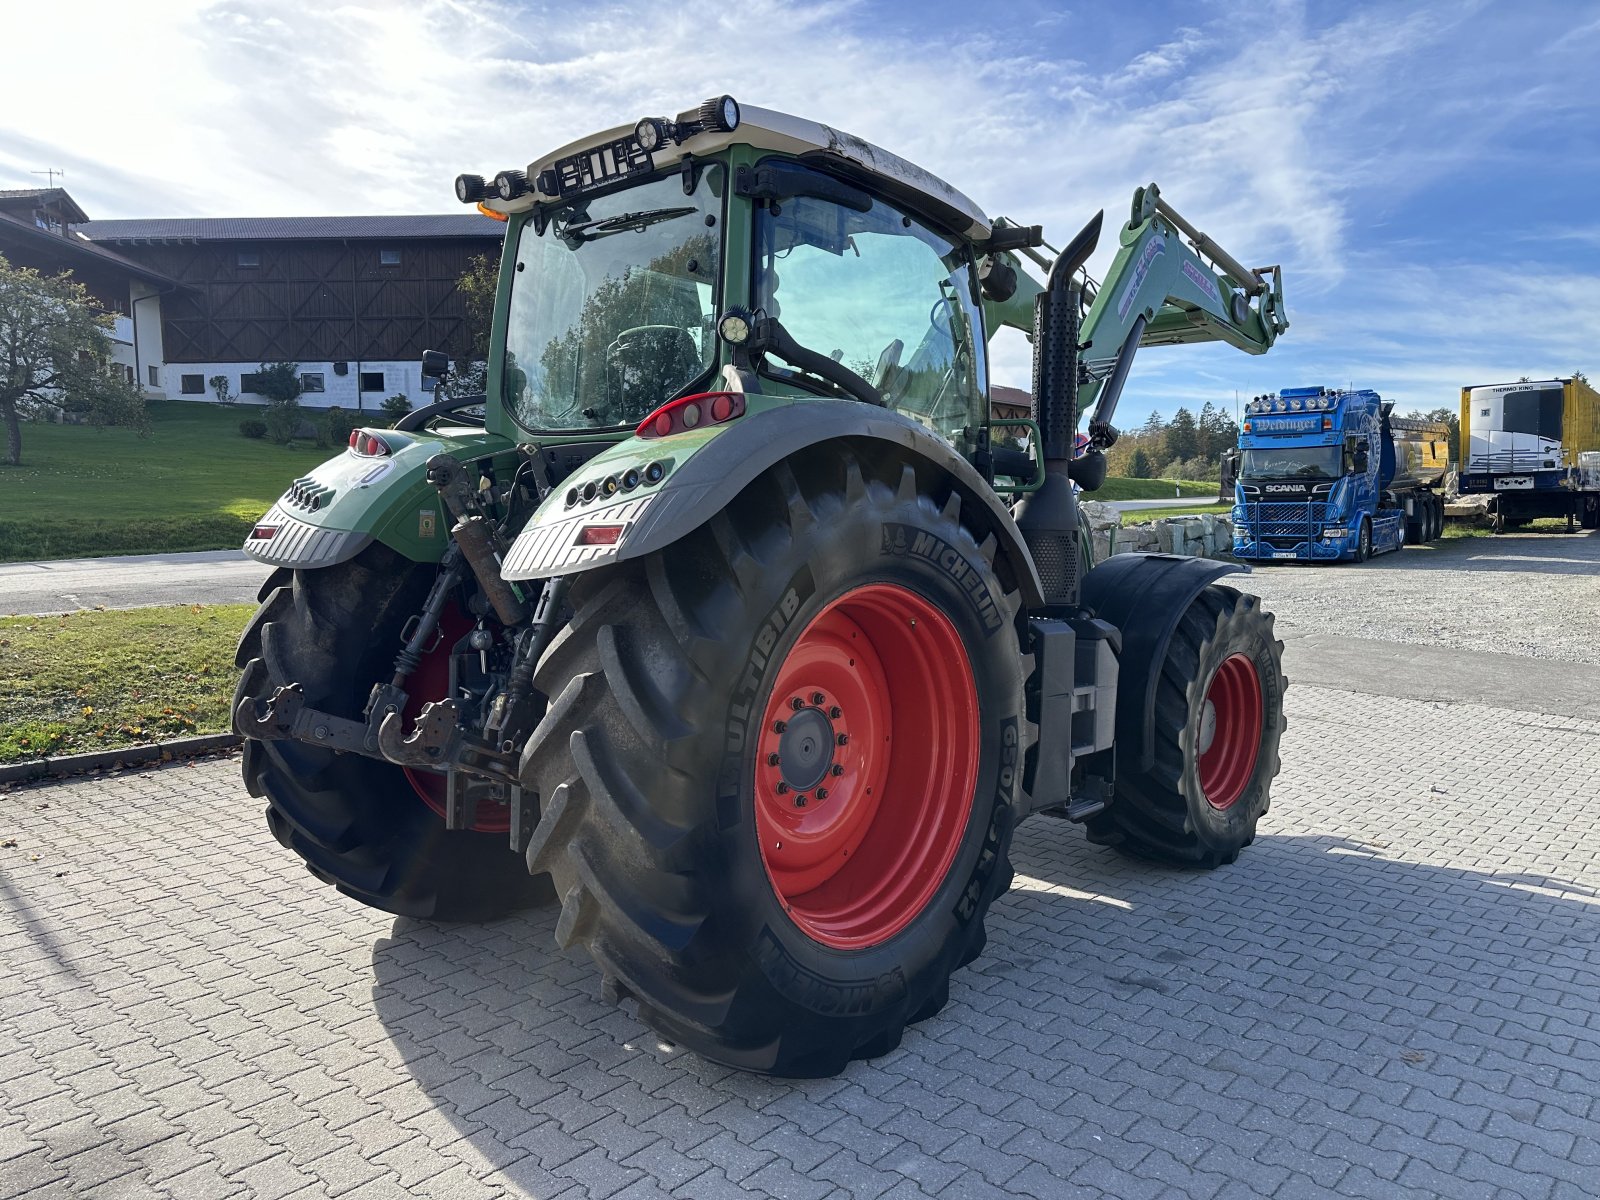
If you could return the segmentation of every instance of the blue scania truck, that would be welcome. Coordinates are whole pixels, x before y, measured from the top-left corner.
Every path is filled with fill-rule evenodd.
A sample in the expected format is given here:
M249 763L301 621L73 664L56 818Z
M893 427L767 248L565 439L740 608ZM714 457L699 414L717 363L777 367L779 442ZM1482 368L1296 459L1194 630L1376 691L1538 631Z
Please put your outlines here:
M1376 553L1434 540L1443 530L1443 498L1439 491L1449 467L1448 426L1442 423L1392 417L1393 404L1374 391L1306 387L1252 398L1241 424L1234 511L1234 557L1247 560L1364 561Z

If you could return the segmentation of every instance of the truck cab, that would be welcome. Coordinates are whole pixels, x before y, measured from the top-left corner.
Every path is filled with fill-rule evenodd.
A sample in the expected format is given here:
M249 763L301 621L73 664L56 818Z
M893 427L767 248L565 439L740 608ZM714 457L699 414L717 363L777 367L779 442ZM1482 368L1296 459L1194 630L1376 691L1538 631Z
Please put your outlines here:
M1443 503L1437 491L1447 469L1447 426L1437 422L1392 417L1392 404L1370 389L1345 391L1307 387L1254 398L1248 407L1240 430L1234 516L1234 556L1243 559L1330 561L1352 558L1361 562L1375 553L1433 540L1443 529Z

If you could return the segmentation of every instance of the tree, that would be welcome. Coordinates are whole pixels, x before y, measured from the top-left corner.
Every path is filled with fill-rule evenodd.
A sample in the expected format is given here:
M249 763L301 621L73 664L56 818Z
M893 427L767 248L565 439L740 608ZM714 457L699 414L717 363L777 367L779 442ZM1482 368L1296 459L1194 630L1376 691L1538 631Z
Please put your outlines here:
M299 363L277 362L259 364L255 392L267 399L269 403L294 403L303 392Z
M1209 460L1220 460L1222 453L1236 444L1237 433L1233 417L1224 407L1214 405L1208 402L1202 411L1198 429L1201 445L1201 456Z
M1151 478L1153 467L1150 457L1142 447L1136 447L1133 451L1128 469L1129 476L1133 478Z
M207 381L213 391L218 402L222 404L231 404L239 398L231 393L231 385L228 375L218 374L210 377Z
M471 259L469 268L458 280L457 289L463 298L465 310L463 329L466 342L466 352L461 358L474 362L487 359L498 280L498 263L488 255L479 255Z
M97 425L129 425L147 433L148 419L144 397L129 380L108 370L114 315L98 311L84 286L71 278L69 271L50 277L30 268L16 268L0 255L0 416L4 421L8 436L7 462L14 467L22 463L22 422L61 413L82 417Z
M1165 451L1170 458L1178 460L1186 460L1196 456L1199 449L1198 431L1194 416L1185 408L1180 407L1165 431Z

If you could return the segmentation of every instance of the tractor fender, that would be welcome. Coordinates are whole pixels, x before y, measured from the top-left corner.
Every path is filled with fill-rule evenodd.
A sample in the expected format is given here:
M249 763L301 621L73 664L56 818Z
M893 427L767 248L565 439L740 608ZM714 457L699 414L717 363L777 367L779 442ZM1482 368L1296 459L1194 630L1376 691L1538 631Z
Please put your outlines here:
M1092 615L1112 623L1122 634L1122 648L1119 658L1116 745L1119 760L1135 755L1141 771L1149 771L1154 766L1154 724L1158 677L1172 637L1187 608L1206 587L1225 574L1250 572L1247 565L1177 555L1135 553L1116 555L1093 567L1084 578L1081 603Z
M586 505L574 510L553 496L521 533L505 558L503 574L512 581L567 575L652 554L682 539L728 505L757 477L786 458L812 445L844 439L893 447L951 476L969 512L974 506L997 541L996 556L1004 559L1021 591L1025 607L1038 607L1043 601L1039 577L1016 524L994 490L968 461L926 428L900 414L855 400L786 403L746 414L701 443L664 438L647 444L664 459L678 458L677 444L690 448L657 489L619 498L610 505ZM625 525L615 545L579 545L582 526L609 520ZM588 474L606 473L608 455L593 460L577 483L580 489ZM617 449L638 452L637 439Z

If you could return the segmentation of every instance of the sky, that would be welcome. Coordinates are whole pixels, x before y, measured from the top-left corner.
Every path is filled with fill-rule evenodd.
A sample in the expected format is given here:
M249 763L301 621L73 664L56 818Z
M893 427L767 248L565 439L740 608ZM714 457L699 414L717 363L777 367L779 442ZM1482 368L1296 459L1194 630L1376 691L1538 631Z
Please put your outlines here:
M80 2L64 10L0 2L0 187L36 186L51 166L91 218L451 212L453 176L518 166L577 137L724 93L853 131L938 173L994 215L1042 225L1059 246L1100 208L1114 230L1138 185L1154 180L1178 211L1248 265L1282 264L1291 327L1268 354L1254 358L1223 346L1150 348L1135 361L1118 423L1293 385L1372 386L1407 410L1457 405L1461 385L1600 370L1600 128L1600 4L1592 0L1433 3L1285 0L1095 3L799 0L551 5L488 0L260 0ZM1028 351L1020 336L997 341L994 382L1028 386ZM1104 273L1116 240L1107 232L1089 270Z

